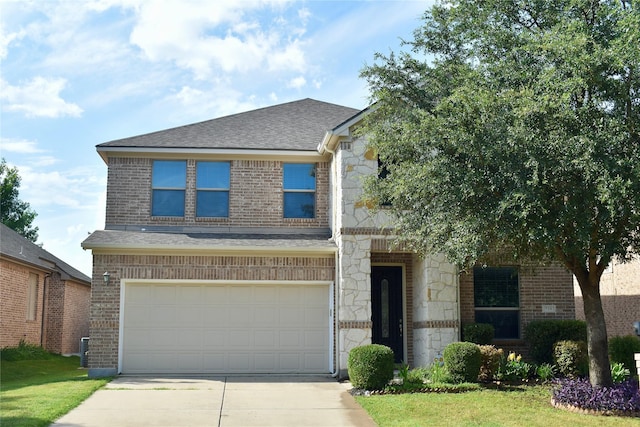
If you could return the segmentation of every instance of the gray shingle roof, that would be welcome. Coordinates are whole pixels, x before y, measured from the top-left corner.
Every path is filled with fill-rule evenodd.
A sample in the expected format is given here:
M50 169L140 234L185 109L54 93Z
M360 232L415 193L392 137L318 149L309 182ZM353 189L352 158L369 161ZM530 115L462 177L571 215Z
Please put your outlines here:
M232 149L289 150L314 151L323 138L325 133L356 114L359 110L307 98L300 100L259 109L142 135L111 141L98 145L98 150L103 147L152 148L209 148Z
M0 222L0 252L3 256L50 271L56 270L60 272L65 279L69 277L85 283L90 284L91 280L88 276L71 266L32 242Z
M202 249L228 251L233 250L252 250L297 251L303 252L308 251L329 252L336 249L335 243L329 240L329 236L325 234L321 235L264 234L193 233L147 232L138 232L114 230L96 230L81 245L86 249L113 248L164 249Z

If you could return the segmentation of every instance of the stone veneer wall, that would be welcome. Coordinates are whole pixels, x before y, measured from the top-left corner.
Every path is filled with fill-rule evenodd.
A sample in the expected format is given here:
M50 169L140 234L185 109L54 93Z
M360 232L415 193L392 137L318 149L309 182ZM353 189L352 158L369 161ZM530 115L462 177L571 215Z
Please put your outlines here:
M433 363L434 359L441 356L445 346L453 342L459 341L460 333L457 268L446 261L443 255L431 255L422 259L417 256L414 257L414 297L413 301L414 359L415 366L428 366Z
M307 257L277 256L208 256L186 255L114 255L93 253L93 278L90 329L89 376L113 375L117 372L118 358L121 280L132 279L158 280L169 279L192 280L220 280L237 281L258 280L289 281L334 281L335 259L333 255L313 258ZM108 285L103 284L102 274L109 270L111 277Z

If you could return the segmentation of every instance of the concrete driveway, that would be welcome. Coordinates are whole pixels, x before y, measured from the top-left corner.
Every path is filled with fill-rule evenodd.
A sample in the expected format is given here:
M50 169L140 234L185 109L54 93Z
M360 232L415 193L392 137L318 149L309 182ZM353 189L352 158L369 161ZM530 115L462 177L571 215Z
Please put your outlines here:
M376 425L348 392L351 385L339 383L330 378L318 377L243 377L165 378L125 376L115 379L76 408L53 424L54 427L196 426L332 426L358 426L367 427Z

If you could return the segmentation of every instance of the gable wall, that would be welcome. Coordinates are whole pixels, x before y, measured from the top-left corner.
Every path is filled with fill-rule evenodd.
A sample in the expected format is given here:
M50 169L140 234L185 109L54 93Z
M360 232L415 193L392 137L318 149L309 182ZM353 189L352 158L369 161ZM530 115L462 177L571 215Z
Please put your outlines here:
M264 160L231 160L229 210L229 218L195 218L195 175L196 159L187 159L187 179L185 216L180 218L170 217L151 217L151 187L152 159L144 158L110 158L108 172L106 220L107 227L115 225L221 226L258 227L294 227L327 228L329 223L329 162L317 162L316 177L316 217L312 219L284 219L283 214L282 168L284 162Z

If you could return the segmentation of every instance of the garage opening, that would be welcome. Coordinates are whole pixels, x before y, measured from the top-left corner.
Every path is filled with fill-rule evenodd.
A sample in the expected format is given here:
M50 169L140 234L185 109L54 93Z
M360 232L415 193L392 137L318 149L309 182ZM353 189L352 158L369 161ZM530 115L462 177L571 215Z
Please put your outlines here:
M121 317L120 362L121 372L127 374L308 374L328 373L330 369L330 285L326 283L276 283L270 282L248 283L125 283L121 297Z

